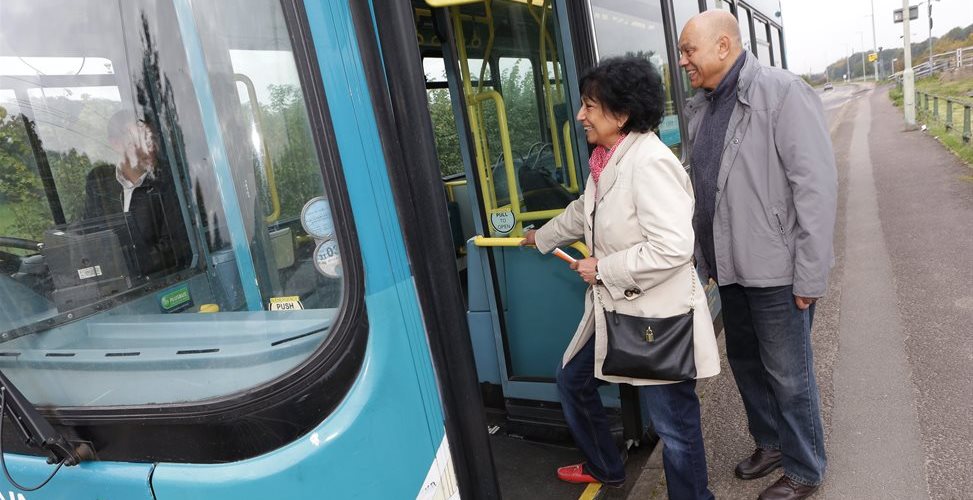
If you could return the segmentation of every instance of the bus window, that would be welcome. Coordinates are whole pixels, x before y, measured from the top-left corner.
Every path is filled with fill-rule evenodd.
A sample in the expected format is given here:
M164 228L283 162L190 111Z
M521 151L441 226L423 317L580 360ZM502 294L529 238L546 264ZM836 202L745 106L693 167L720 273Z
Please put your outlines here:
M660 139L669 146L678 157L681 150L681 137L677 112L671 92L674 77L668 64L666 39L662 17L661 0L641 0L622 3L605 0L593 0L591 3L598 57L602 59L613 56L632 55L646 58L653 64L662 76L666 92L666 110L658 132Z
M733 11L733 2L730 0L715 0L715 4L717 9L725 10L731 12Z
M754 28L756 37L757 51L758 58L764 65L771 66L772 64L770 47L770 43L768 39L768 26L766 22L760 19L754 19Z
M481 203L488 220L486 232L493 236L519 236L528 224L538 226L561 210L580 193L583 180L579 174L573 115L567 97L553 8L549 2L522 3L509 0L462 6L450 12L460 69L458 76L450 69L450 75L463 90L472 141L472 171L476 174ZM492 82L480 81L481 66L473 62L486 60L492 72Z
M753 44L752 44L750 27L751 21L751 14L748 8L740 6L737 11L738 22L741 34L742 43L744 50L752 51Z
M266 1L192 2L191 11L178 12L171 0L129 0L109 7L95 0L4 0L0 10L0 240L0 367L34 404L67 407L185 403L225 397L273 381L307 361L327 337L344 301L343 249L354 242L341 240L315 145L303 92L280 4Z
M698 3L694 2L677 1L673 3L674 19L678 37L686 23L693 16L700 12Z
M455 117L451 102L451 96L448 87L445 63L441 57L426 57L422 59L427 91L427 100L434 129L437 154L439 160L441 176L448 177L464 174L464 167L461 155L459 139L456 133ZM470 59L468 66L471 75L475 75L473 84L479 86L479 76L482 70L484 76L484 86L493 88L490 64L483 67L483 59Z
M775 66L783 68L784 66L782 56L782 42L780 30L776 26L771 26L771 30L772 36L771 41L773 52Z
M508 127L519 132L511 136L511 149L515 157L522 157L529 154L532 146L537 149L537 144L543 140L543 125L540 121L539 114L535 72L530 59L526 58L501 57L499 61L500 79L500 87L506 107ZM495 108L487 108L487 123L496 124L495 114L491 117L491 112L495 112ZM490 133L487 138L494 144L500 144L499 133Z

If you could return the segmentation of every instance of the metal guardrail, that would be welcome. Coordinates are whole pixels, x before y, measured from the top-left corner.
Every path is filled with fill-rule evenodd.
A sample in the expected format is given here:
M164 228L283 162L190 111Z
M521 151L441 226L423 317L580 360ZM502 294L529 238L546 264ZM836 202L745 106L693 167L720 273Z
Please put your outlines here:
M914 66L913 67L915 78L918 79L932 74L963 69L964 68L973 68L973 46L970 46L934 55L930 59ZM894 73L887 78L890 80L901 81L902 75L902 71Z
M962 127L961 137L964 143L970 144L971 140L971 114L973 114L973 104L961 101L954 98L939 96L916 90L916 107L921 116L943 124L948 133L960 133L958 126L961 119ZM940 100L944 103L945 112L940 114Z

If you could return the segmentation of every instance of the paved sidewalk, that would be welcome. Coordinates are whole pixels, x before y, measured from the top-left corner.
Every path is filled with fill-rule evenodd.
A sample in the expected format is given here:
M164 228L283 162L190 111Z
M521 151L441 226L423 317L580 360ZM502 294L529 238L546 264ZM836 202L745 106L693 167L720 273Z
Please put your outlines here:
M973 498L973 338L968 333L973 313L973 184L966 180L972 170L931 138L918 131L905 132L901 112L892 106L883 88L860 94L829 115L839 174L839 211L835 244L837 260L827 296L818 304L812 338L829 458L828 478L814 498L853 499L890 498ZM726 362L722 335L723 375L700 385L711 488L718 499L754 498L780 474L752 481L740 481L732 475L733 466L752 451L741 400ZM666 498L660 460L654 455L629 498Z

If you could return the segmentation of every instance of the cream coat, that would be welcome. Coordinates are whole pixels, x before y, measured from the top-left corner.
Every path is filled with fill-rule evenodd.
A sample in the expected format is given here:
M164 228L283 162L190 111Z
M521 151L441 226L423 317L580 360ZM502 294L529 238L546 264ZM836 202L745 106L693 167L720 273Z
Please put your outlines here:
M690 180L683 166L654 133L631 133L619 145L599 179L597 196L595 182L589 176L584 195L568 205L564 211L537 231L535 237L537 248L544 253L582 238L599 260L598 267L604 286L598 288L606 307L631 315L650 317L666 317L684 313L690 308L692 280L696 280L694 324L694 348L697 378L712 377L720 372L717 345L706 298L691 262L694 246L692 220L694 197ZM602 375L602 366L607 348L604 313L589 288L586 294L584 315L563 357L563 364L567 363L595 333L595 376L604 381L637 385L665 384L671 381L636 379ZM596 240L592 242L592 225L597 197Z

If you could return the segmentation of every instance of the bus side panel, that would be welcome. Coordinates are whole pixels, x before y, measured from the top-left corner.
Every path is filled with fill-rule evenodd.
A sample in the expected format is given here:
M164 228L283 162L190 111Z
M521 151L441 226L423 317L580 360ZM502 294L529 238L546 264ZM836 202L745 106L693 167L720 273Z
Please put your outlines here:
M0 498L7 500L80 499L154 500L150 485L153 464L142 464L107 462L87 462L74 467L62 467L51 481L38 491L24 493L14 487L0 476ZM11 477L23 486L33 487L44 481L55 467L46 463L46 459L38 457L18 455L6 453L5 458Z
M367 351L359 379L339 408L310 434L272 453L237 463L213 465L159 464L151 481L157 499L191 499L308 498L408 498L417 496L432 467L448 468L434 461L443 444L445 432L442 411L420 313L404 247L376 127L347 5L318 0L305 2L336 135L358 233L366 277L366 300L370 329Z

